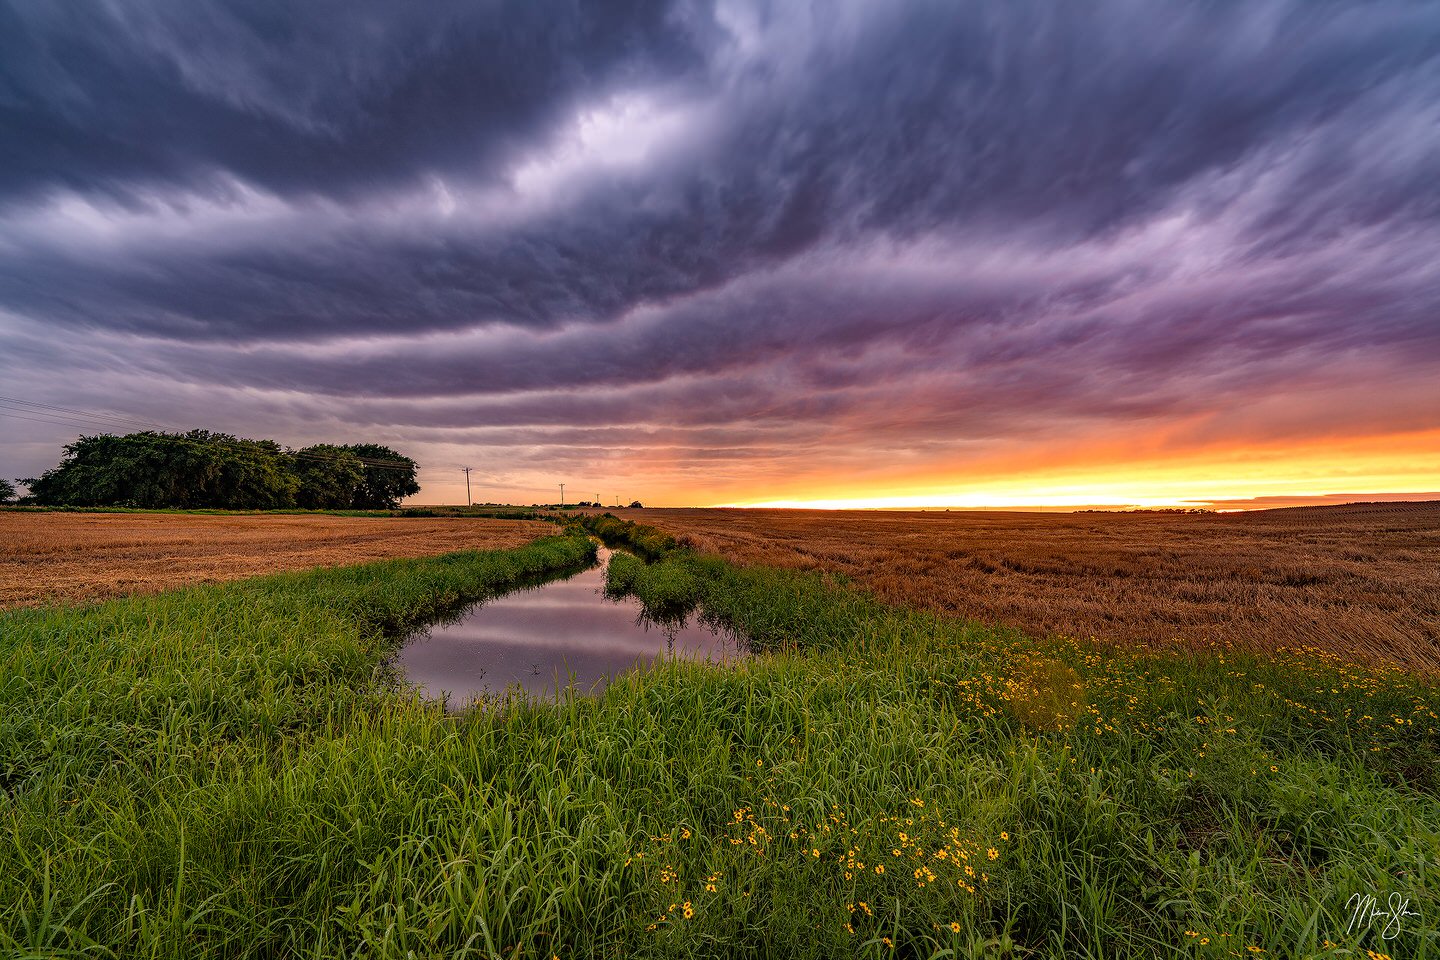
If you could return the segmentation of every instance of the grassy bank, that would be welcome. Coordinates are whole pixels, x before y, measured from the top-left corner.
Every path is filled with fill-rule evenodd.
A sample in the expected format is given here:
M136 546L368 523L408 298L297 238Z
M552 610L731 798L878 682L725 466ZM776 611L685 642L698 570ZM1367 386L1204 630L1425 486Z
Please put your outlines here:
M622 547L649 562L661 559L677 549L679 545L676 539L651 527L618 518L608 512L597 515L572 515L568 518L599 538L609 546Z
M1341 505L1217 514L825 511L750 509L650 510L643 520L695 549L738 563L837 573L886 602L971 618L1040 635L1096 636L1130 645L1208 646L1213 641L1263 654L1285 646L1318 647L1345 658L1440 674L1440 502Z
M887 938L920 954L952 947L963 954L985 944L1055 955L1238 954L1365 956L1367 949L1407 956L1440 956L1440 720L1434 683L1396 671L1360 669L1309 649L1264 656L1130 652L1064 639L1042 641L878 603L812 575L732 566L715 558L680 552L653 566L620 556L610 566L610 585L662 610L698 603L703 614L750 637L765 656L747 680L765 687L744 708L791 716L789 748L761 757L719 847L740 836L737 854L799 865L806 878L786 907L820 917L806 895L844 906L826 918L854 944ZM1352 895L1399 896L1419 915L1398 921L1393 942L1380 936L1386 921L1351 926ZM717 676L707 697L718 703L737 681ZM660 862L677 859L663 840Z
M1436 801L1436 691L1404 674L1364 671L1303 654L1237 660L1229 656L1117 655L1075 643L1039 641L884 605L817 577L671 552L652 566L617 557L611 585L670 611L693 605L751 637L761 655L734 670L678 662L618 681L597 699L507 703L455 718L394 690L381 666L394 630L459 601L585 557L589 544L575 536L510 550L274 577L71 610L21 611L0 621L0 950L32 956L615 956L1250 955L1439 956L1440 801ZM1410 898L1395 941L1381 940L1382 920L1347 931L1351 895Z

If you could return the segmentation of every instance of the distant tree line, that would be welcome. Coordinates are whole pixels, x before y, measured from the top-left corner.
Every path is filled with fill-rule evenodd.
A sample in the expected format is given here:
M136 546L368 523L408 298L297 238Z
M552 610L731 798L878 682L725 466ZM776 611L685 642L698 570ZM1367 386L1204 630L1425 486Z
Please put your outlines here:
M39 477L20 481L30 489L25 501L46 506L120 506L144 508L306 509L394 509L404 497L417 493L416 462L385 446L376 444L320 445L290 450L271 440L255 440L202 430L185 433L143 432L124 435L83 436L65 447L62 462Z
M1077 513L1115 513L1138 514L1214 514L1216 510L1205 508L1176 508L1136 508L1119 510L1105 509L1086 509L1073 511Z

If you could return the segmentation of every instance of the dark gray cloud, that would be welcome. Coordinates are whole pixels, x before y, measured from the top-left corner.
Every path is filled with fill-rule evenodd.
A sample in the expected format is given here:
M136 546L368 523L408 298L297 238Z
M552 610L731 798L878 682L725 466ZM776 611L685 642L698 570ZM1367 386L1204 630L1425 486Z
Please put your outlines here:
M669 82L702 65L700 44L708 28L697 12L649 2L438 2L413 7L384 2L242 3L196 0L184 3L98 4L7 4L0 11L0 120L7 133L0 173L0 196L8 201L62 187L139 206L166 201L165 190L187 189L224 197L233 180L275 193L352 199L448 170L483 175L544 132L581 98L617 84Z
M835 445L929 455L947 445L1203 417L1293 392L1318 409L1360 372L1415 383L1440 362L1440 16L1433 4L1394 2L839 4L696 3L164 4L82 7L0 3L0 316L11 350L0 366L16 388L126 411L146 406L124 391L143 382L168 404L207 390L278 430L316 421L460 446L469 438L523 462L650 463L652 449L678 473L718 462L783 464L786 451ZM1440 426L1440 409L1412 402L1369 421Z

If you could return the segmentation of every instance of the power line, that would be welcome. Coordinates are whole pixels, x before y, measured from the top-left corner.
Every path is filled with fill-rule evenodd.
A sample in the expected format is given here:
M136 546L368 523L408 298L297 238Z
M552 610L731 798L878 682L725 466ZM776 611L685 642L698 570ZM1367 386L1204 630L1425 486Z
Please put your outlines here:
M284 455L314 461L331 463L348 462L349 457L302 450L287 451L282 447L275 449L262 443L238 439L225 439L215 438L202 441L194 438L167 434L160 425L136 419L89 413L61 406L16 398L0 396L0 414L8 418L55 425L78 427L115 427L126 423L146 426L154 435L151 439L194 446L216 446L275 455ZM363 457L351 454L361 465L381 469L411 470L418 466L412 462ZM26 416L3 408L20 406Z
M61 425L98 426L127 423L145 426L152 432L164 432L164 427L151 421L91 413L57 405L25 400L20 398L0 397L0 406L22 404L26 407L47 408L38 410L24 410L28 413L59 419L35 421L55 423ZM276 452L262 443L238 439L224 440L217 438L203 442L269 452ZM364 464L380 467L406 468L410 465L399 461L355 456ZM290 455L334 461L347 459L341 456L295 451ZM177 442L196 444L202 442L189 437L159 437ZM25 419L12 413L5 415L18 419ZM50 410L63 411L51 414Z
M38 419L34 417L22 416L18 414L0 411L0 415L6 416L6 419L19 420L50 425L72 426L62 421Z
M0 396L0 417L16 420L84 429L114 429L130 425L144 427L154 441L174 443L195 447L219 447L326 463L347 462L350 457L296 450L288 451L278 444L274 447L251 440L212 438L204 441L181 435L181 431L167 432L163 425L151 421L119 415L102 413L16 397ZM417 470L417 479L427 479L431 482L445 482L436 471L420 469L417 463L353 456L363 466L381 469ZM484 484L490 486L536 491L543 489L505 484ZM471 501L470 468L460 468L466 472L467 503ZM564 484L559 484L562 506L564 502Z
M49 411L24 407L16 408L0 400L0 413L14 419L25 419L37 422L83 429L96 429L100 428L117 429L119 425L98 421L86 421L71 415L54 413Z
M135 424L158 429L158 425L151 421L128 417L118 416L111 414L103 414L52 404L12 397L6 397L0 396L0 402L28 407L43 408L48 411L56 411L62 414L74 415L85 420L98 421L107 421L119 424Z

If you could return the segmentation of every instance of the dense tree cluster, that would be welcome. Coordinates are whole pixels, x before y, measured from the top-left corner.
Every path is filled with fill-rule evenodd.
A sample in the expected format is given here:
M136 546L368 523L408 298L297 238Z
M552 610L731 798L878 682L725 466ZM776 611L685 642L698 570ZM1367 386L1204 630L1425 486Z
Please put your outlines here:
M122 506L146 508L308 509L390 509L420 489L415 479L417 463L389 448L377 444L317 445L292 451L271 440L253 440L202 430L181 434L149 431L124 435L83 436L67 446L61 463L38 478L25 480L34 503L56 506Z

